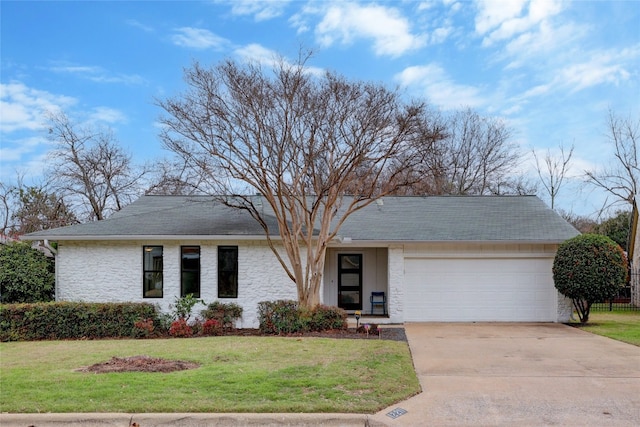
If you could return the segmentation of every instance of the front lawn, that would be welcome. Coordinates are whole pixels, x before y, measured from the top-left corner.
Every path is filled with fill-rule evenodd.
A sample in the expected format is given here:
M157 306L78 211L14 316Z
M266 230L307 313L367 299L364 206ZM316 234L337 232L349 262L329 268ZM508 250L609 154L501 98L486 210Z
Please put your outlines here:
M640 347L640 311L590 311L589 320L584 326L579 323L572 323L573 326L577 326L586 331L635 345Z
M420 391L407 343L375 339L361 340L318 338L240 337L235 336L185 339L68 341L13 342L0 344L0 379L2 386L0 397L0 410L4 412L124 412L133 413L156 412L318 412L373 413ZM107 361L113 357L129 357L139 355L200 363L200 368L169 373L134 372L97 374L77 371L83 367Z

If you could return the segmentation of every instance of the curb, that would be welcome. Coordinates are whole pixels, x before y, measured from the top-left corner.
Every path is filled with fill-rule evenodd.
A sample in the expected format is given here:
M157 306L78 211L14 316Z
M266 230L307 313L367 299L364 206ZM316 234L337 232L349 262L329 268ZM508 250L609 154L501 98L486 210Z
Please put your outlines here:
M373 420L370 415L356 414L247 414L234 413L222 414L184 413L137 414L117 413L75 413L63 414L59 413L39 414L5 414L0 414L0 424L4 427L54 427L67 426L100 427L200 427L216 426L229 427L252 426L291 426L308 427L317 426L340 427L385 427L386 424Z

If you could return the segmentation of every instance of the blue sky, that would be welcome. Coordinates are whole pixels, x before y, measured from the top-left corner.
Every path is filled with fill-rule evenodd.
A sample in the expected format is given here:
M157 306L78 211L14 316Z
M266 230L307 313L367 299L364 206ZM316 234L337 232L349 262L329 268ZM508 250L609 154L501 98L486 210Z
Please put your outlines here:
M181 71L195 60L207 65L226 59L270 61L276 53L294 59L301 45L315 51L311 66L336 71L350 78L376 81L401 88L411 95L426 98L441 111L469 106L482 114L502 117L513 131L513 139L525 153L576 144L571 170L572 179L556 201L560 208L586 215L596 212L604 196L579 185L584 169L604 166L612 156L605 139L607 109L622 115L637 117L640 113L640 1L435 1L269 1L239 0L199 2L146 1L70 2L1 1L0 6L1 23L0 112L0 182L13 182L19 172L28 184L40 182L51 146L42 127L45 111L63 110L74 122L111 126L121 144L139 163L169 156L159 143L157 120L161 112L154 100L178 94L184 88ZM523 172L534 173L531 157L521 165Z

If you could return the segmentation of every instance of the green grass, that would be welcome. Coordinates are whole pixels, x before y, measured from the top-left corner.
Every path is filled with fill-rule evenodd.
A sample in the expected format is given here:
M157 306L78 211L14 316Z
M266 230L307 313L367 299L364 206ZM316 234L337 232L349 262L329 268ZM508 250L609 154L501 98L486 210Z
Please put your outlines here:
M584 325L576 324L571 324L579 327L583 330L635 345L640 347L640 311L591 311L589 317L588 323Z
M373 413L415 394L420 390L407 343L373 339L365 340L265 337L212 337L188 339L68 341L17 342L0 344L0 411L7 412L316 412ZM100 374L80 372L76 369L109 360L112 356L127 357L136 355L192 361L202 365L197 369L167 373L114 373Z

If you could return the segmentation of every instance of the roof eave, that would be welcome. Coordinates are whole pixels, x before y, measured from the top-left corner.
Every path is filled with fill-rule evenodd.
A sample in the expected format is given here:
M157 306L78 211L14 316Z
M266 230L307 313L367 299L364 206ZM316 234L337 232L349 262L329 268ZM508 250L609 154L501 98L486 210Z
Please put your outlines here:
M21 240L35 241L36 240L63 241L136 241L141 240L150 241L173 240L244 240L249 241L262 240L266 240L266 236L262 235L132 235L129 234L125 235L63 235L59 236L39 235L22 236ZM281 238L278 236L273 236L272 239L277 240Z

